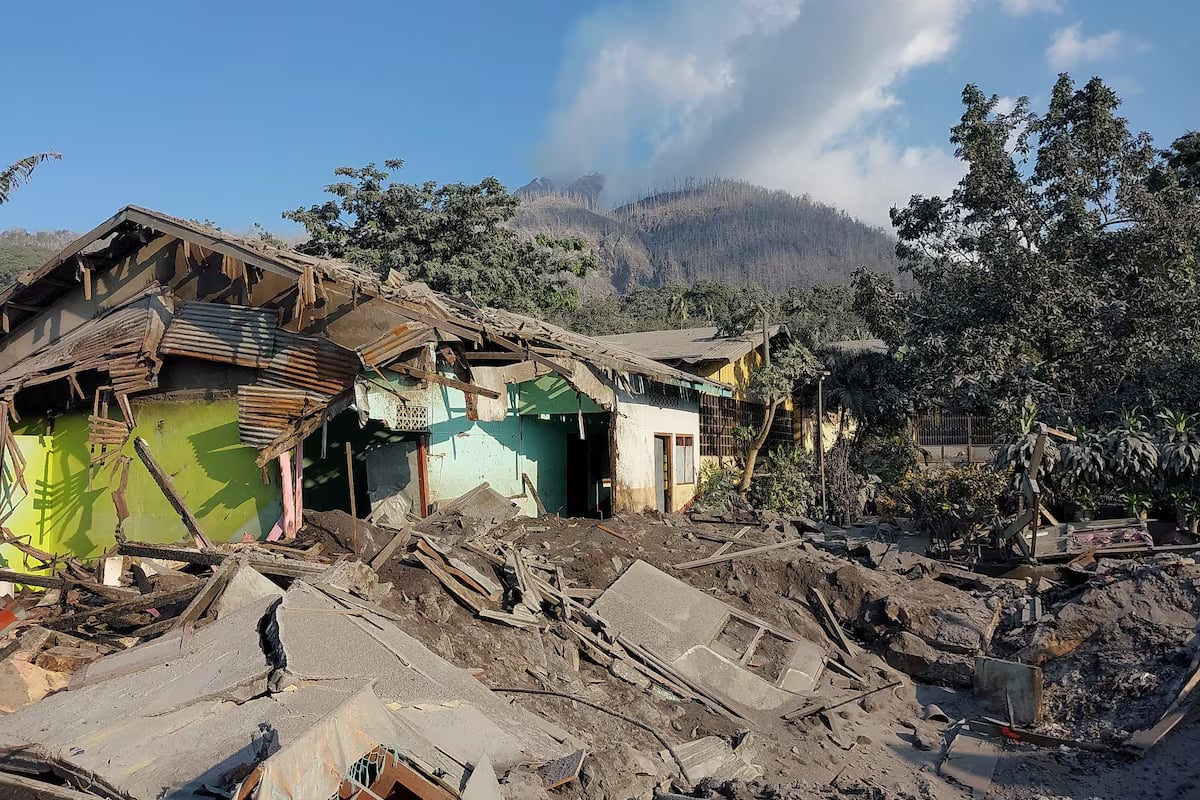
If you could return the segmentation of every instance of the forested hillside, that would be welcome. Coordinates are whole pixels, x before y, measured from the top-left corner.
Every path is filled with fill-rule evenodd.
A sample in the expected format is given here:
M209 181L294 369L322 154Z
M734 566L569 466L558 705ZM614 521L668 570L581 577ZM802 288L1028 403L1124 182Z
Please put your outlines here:
M76 235L69 231L42 231L31 233L23 229L14 229L0 232L0 289L6 287L21 273L40 265L52 254L74 239Z
M894 239L884 231L863 224L837 209L812 200L738 181L720 180L686 182L605 212L597 201L603 178L591 174L561 188L541 177L516 192L523 201L512 224L523 233L582 237L594 245L603 265L603 274L592 277L592 284L610 284L622 293L640 285L690 284L703 279L733 282L753 281L778 292L794 286L845 282L857 267L895 273Z

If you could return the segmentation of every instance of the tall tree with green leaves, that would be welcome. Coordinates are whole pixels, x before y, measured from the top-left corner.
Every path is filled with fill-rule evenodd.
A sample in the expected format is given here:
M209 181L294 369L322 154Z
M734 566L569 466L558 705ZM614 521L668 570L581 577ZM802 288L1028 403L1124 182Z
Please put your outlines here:
M310 238L296 249L311 255L342 259L384 276L395 270L407 280L425 282L434 289L481 303L526 313L545 315L575 306L578 297L571 276L581 276L599 263L583 240L542 236L525 238L505 226L513 217L520 201L497 180L489 177L476 184L426 182L418 185L388 180L390 172L402 168L401 160L387 160L383 171L372 163L360 168L340 167L334 173L346 179L325 187L332 200L286 212L283 216L304 225Z
M61 154L54 152L41 152L19 160L0 171L0 204L8 203L11 193L27 181L38 166L48 160L61 160Z
M764 366L754 371L748 389L765 407L764 419L747 444L742 476L737 489L744 495L749 491L759 453L765 445L779 409L795 392L798 387L811 383L823 367L809 349L798 343L792 343L771 355L769 366Z
M967 172L949 197L915 197L891 213L900 241L896 250L917 284L910 294L891 293L880 278L859 276L857 306L889 340L918 397L968 411L1016 411L1030 398L1047 420L1095 419L1122 406L1175 407L1193 411L1200 402L1200 288L1197 271L1200 248L1200 189L1192 178L1198 142L1185 135L1165 154L1154 149L1148 134L1133 134L1118 112L1120 99L1099 77L1078 88L1065 73L1056 82L1045 114L1034 113L1024 97L1009 111L1000 111L999 98L970 85L963 92L964 113L949 137Z

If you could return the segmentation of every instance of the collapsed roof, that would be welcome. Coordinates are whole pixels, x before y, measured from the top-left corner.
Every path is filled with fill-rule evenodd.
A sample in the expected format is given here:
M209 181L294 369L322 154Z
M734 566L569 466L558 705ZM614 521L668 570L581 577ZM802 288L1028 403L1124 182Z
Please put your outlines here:
M616 388L640 394L643 380L728 396L730 387L668 367L642 354L515 313L460 302L393 275L384 280L344 262L314 257L130 205L0 292L0 407L0 443L17 394L24 389L64 378L80 402L91 401L94 388L113 392L132 428L126 397L156 387L164 356L182 356L255 370L237 386L242 442L260 449L260 465L280 455L317 428L328 415L350 404L358 375L393 368L419 380L440 380L429 349L437 346L462 379L451 384L471 388L471 365L530 363L543 374L552 371L608 409ZM98 379L85 386L84 374Z

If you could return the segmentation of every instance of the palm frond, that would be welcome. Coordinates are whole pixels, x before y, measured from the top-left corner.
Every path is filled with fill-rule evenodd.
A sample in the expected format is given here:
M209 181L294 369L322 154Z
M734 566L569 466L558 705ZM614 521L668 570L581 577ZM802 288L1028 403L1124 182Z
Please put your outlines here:
M28 180L37 166L50 159L61 160L61 154L54 152L41 152L22 159L12 164L0 172L0 205L8 201L10 193Z

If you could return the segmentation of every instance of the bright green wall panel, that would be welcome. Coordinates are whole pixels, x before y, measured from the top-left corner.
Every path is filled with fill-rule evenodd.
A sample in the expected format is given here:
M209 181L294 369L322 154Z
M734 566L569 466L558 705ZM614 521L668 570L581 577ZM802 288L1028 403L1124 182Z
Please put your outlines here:
M153 455L170 477L206 534L215 541L237 540L245 533L261 538L281 515L277 468L272 464L270 484L265 484L254 462L256 451L239 443L236 400L213 401L160 402L134 405L137 426L133 435L145 438ZM32 544L46 550L93 558L115 542L116 513L110 492L120 484L115 456L98 469L88 488L89 447L86 415L72 415L55 419L53 436L19 436L29 464L26 475L31 497L22 498L6 525L16 534L30 534ZM130 515L123 525L124 536L137 541L170 542L187 538L186 528L134 451L131 437L123 452L132 459L126 494Z

